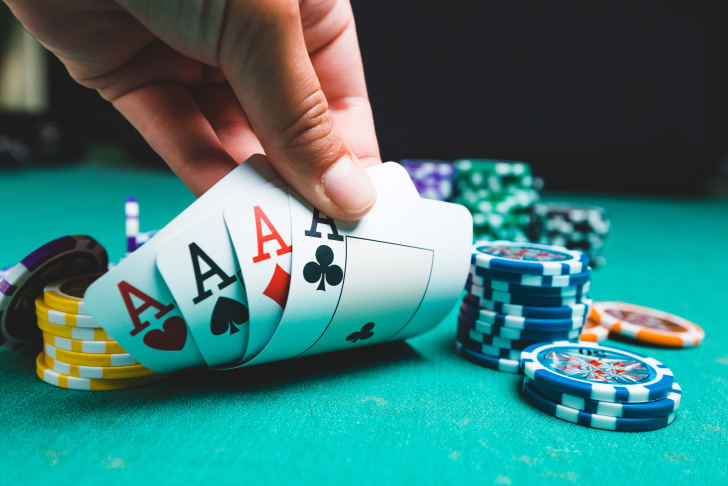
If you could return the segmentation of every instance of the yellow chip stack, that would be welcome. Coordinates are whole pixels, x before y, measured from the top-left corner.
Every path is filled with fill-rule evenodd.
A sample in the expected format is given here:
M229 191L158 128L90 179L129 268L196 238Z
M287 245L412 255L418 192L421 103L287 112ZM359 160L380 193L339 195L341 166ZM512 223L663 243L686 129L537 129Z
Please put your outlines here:
M159 378L154 372L140 364L115 341L85 312L83 296L86 290L101 274L89 274L69 278L46 286L42 297L38 297L35 302L38 325L43 333L43 350L36 359L36 369L38 377L48 383L62 388L94 391L124 389L144 385Z

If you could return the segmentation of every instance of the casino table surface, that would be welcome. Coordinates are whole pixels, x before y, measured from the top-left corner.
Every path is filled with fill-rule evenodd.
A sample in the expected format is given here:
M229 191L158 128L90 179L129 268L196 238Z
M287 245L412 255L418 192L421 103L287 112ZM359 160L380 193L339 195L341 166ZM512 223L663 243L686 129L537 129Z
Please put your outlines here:
M134 390L92 393L59 389L40 381L34 374L34 353L0 351L1 484L76 484L105 482L132 484L206 483L211 484L271 483L352 484L396 483L621 485L626 484L726 484L728 480L728 279L728 201L547 194L545 199L602 205L608 209L613 225L606 255L608 266L593 273L592 296L599 300L622 300L674 312L698 323L707 331L704 343L696 349L664 349L611 341L607 342L654 356L672 369L683 390L682 405L672 426L645 434L595 430L562 421L533 408L519 395L520 377L481 368L462 359L454 352L455 310L433 331L408 341L224 372L197 370L178 373L158 384ZM87 163L66 168L0 172L1 218L0 265L13 264L38 245L63 234L86 233L99 239L117 261L124 249L124 197L134 195L140 200L142 231L161 227L194 199L177 179L165 172L97 163Z

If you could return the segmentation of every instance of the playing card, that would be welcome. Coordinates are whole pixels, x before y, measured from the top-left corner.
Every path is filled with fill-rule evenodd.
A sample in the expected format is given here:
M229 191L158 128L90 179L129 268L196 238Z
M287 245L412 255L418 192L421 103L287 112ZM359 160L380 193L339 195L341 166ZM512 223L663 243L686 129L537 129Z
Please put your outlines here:
M139 362L160 373L205 364L194 340L188 336L187 328L170 292L155 266L155 258L162 242L187 225L223 208L228 200L265 183L276 176L262 156L254 156L225 177L192 204L144 245L91 285L84 297L86 308L91 314L117 342Z
M252 325L247 348L242 360L246 360L258 353L269 340L278 324L286 304L289 289L291 260L291 226L288 188L280 183L276 183L242 198L234 199L224 210L225 221L245 282Z
M358 222L340 222L329 218L292 193L290 198L293 246L291 281L288 300L279 325L269 344L248 364L253 364L289 358L305 353L310 354L389 340L414 325L421 332L437 324L453 306L459 296L469 268L469 250L472 240L472 219L466 209L457 205L414 198L391 197L391 193L378 186L378 200L371 212Z
M235 257L224 220L222 211L217 211L165 240L160 246L156 259L157 267L170 290L207 365L217 366L240 360L247 347L249 335L249 315L248 304L239 265Z

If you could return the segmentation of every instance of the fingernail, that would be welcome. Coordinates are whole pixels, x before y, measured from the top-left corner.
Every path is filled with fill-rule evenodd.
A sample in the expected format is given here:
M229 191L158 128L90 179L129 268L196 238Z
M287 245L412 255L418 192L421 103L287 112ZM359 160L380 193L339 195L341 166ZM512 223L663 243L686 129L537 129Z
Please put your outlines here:
M372 205L376 197L376 190L366 171L348 156L344 156L337 161L327 169L322 178L322 183L325 193L342 212L353 215L361 213Z

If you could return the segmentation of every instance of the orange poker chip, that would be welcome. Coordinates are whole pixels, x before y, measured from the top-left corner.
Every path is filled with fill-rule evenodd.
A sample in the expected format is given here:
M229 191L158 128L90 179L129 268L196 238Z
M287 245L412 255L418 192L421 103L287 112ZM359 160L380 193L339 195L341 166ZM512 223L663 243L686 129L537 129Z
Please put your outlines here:
M694 347L702 343L705 333L699 326L681 317L665 312L641 306L619 302L594 302L589 317L593 321L606 327L613 333L648 343L671 347Z
M579 340L584 341L597 342L601 342L607 339L609 335L609 329L601 324L598 323L588 318L584 324L580 335Z

